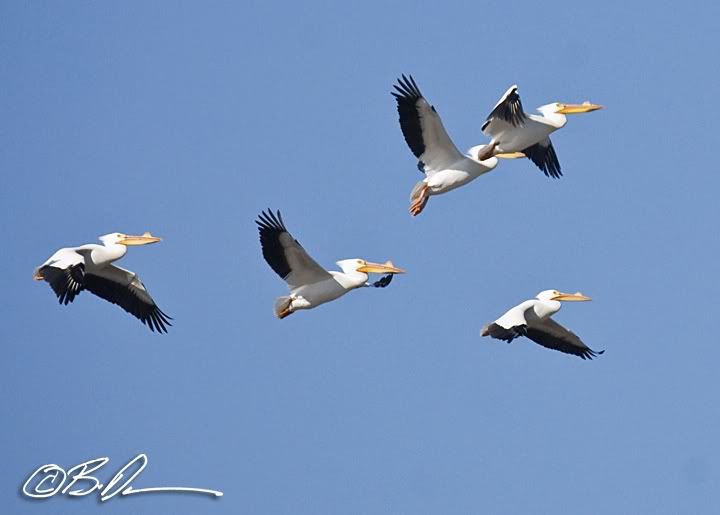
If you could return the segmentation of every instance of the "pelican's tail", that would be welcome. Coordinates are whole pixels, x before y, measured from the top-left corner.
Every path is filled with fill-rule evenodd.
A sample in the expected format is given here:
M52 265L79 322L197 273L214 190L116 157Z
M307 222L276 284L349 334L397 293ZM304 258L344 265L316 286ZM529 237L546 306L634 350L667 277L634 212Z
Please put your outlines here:
M292 306L292 297L288 296L284 296L276 299L274 309L275 314L279 319L283 319L293 313Z
M410 199L411 201L411 205L409 210L412 216L417 216L421 212L422 212L429 199L429 187L425 181L419 181L414 187L411 193Z

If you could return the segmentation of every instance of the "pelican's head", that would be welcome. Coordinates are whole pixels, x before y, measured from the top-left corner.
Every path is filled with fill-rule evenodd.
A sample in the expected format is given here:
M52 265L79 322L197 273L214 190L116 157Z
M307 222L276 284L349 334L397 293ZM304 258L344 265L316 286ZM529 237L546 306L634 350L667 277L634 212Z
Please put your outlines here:
M588 301L593 300L589 297L585 296L579 292L573 293L575 294L564 293L557 290L546 290L539 293L536 297L539 300L546 301L550 300L557 301Z
M395 274L404 273L404 270L394 266L391 261L388 261L384 264L380 264L369 262L363 259L356 258L338 261L337 265L342 269L344 273L349 274L356 272L367 274L369 273L390 274Z
M129 235L122 233L112 233L99 237L99 239L104 245L119 244L127 246L140 245L144 245L154 243L161 241L161 238L152 236L149 232L145 232L143 235L137 236Z
M572 104L555 102L538 107L538 111L545 115L554 114L576 114L589 112L601 109L603 108L603 106L591 103L586 101L581 104Z

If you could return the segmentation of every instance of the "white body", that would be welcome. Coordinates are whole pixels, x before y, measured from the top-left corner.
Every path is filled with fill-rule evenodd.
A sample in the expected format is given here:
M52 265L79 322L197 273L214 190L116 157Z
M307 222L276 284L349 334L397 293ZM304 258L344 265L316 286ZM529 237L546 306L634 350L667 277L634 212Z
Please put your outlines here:
M509 153L520 152L534 145L545 141L551 133L565 126L567 119L565 115L556 113L552 111L554 104L549 104L538 109L543 115L525 114L526 119L524 126L516 127L502 119L493 119L487 126L483 132L492 138L491 144L497 144L495 153Z
M464 185L495 168L497 164L497 158L493 157L480 162L471 155L477 156L479 151L486 146L480 145L469 150L467 155L463 156L455 149L458 155L450 156L444 156L440 159L433 156L430 152L426 152L421 159L425 165L424 169L427 177L421 182L428 185L430 195L442 194ZM450 162L453 157L454 161Z
M64 248L58 250L47 260L40 266L53 266L57 268L63 269L83 263L87 273L97 273L98 270L123 257L127 251L127 246L113 243L107 243L106 245L88 244L76 247Z
M507 329L520 325L532 325L539 324L560 310L562 304L558 301L550 300L531 299L523 302L509 310L494 322Z
M353 270L348 270L343 272L329 271L322 270L328 276L317 282L295 286L290 284L291 296L291 306L293 311L301 309L311 309L320 305L336 299L354 289L364 286L368 280L369 275ZM342 261L337 263L342 269L344 261Z

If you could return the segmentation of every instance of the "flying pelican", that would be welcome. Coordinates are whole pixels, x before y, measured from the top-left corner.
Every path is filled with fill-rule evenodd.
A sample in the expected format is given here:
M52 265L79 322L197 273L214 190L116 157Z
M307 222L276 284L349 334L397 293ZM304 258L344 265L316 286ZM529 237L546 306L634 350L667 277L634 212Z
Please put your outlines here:
M34 271L34 279L47 281L57 296L60 303L66 305L74 300L79 293L86 290L120 307L137 318L151 330L166 333L171 319L155 303L136 274L112 264L126 254L128 246L151 244L162 240L147 233L140 236L132 236L120 233L112 233L99 237L103 245L91 244L60 249Z
M492 152L487 150L485 145L474 146L468 150L467 155L462 155L446 132L439 115L423 96L412 76L407 77L403 76L394 87L397 92L390 92L396 99L400 125L405 139L413 154L419 159L418 169L425 174L425 178L415 185L411 193L410 213L415 217L423 210L430 196L444 193L466 184L496 167L497 161ZM486 158L479 158L480 154L487 154Z
M551 103L538 107L540 115L526 114L523 110L517 85L513 85L504 94L491 112L481 128L482 132L493 139L478 158L485 159L502 153L505 158L527 157L549 177L559 178L562 174L559 162L549 136L553 132L565 126L567 122L566 114L584 113L601 109L603 106L586 102L582 104Z
M560 310L562 301L590 301L591 299L578 292L574 294L563 293L556 290L546 290L541 292L533 299L525 301L509 310L499 318L482 329L481 336L490 336L510 343L516 337L525 336L544 347L575 355L585 359L590 359L604 353L604 350L596 352L585 345L578 336L550 318L554 314Z
M383 264L372 263L361 259L347 259L336 262L343 272L326 271L311 257L306 252L287 230L279 211L275 215L269 208L267 213L263 211L256 222L259 227L259 233L263 256L272 269L287 282L291 292L290 296L283 296L276 299L274 313L280 320L301 309L310 309L338 298L350 291L360 287L386 287L392 279L392 275L388 275L373 283L368 283L368 273L393 274L404 273L404 270L394 267L390 261Z

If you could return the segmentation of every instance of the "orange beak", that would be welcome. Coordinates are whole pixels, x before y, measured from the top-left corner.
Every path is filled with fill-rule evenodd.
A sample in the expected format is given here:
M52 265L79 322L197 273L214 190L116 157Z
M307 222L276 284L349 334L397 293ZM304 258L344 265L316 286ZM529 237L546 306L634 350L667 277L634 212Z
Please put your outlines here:
M379 264L365 261L363 266L359 267L357 271L366 273L393 274L398 274L405 273L405 270L395 267L389 259L385 264Z

